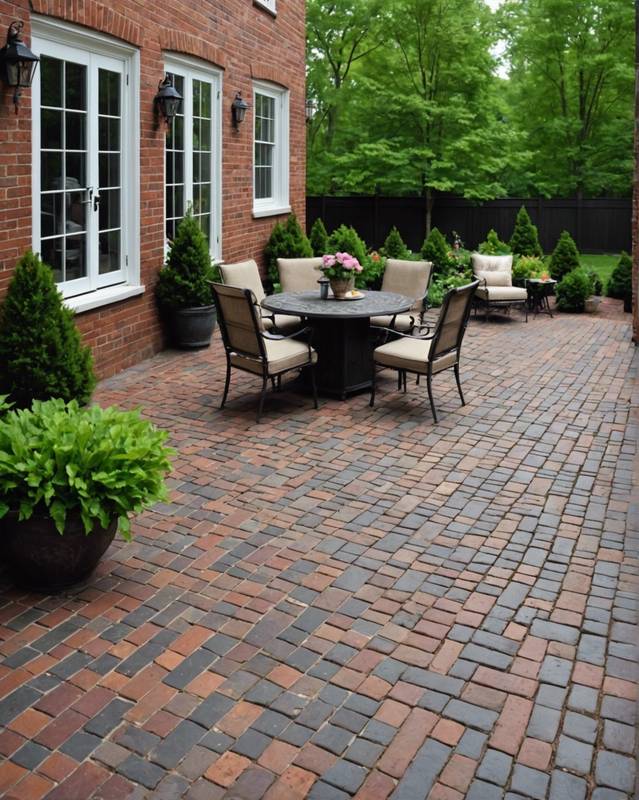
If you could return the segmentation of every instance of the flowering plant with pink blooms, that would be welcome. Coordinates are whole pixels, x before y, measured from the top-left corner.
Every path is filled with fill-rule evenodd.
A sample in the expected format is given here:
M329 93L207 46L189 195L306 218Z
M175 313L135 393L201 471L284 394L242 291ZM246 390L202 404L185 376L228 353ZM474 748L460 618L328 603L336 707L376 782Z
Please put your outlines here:
M338 252L334 254L323 255L320 268L326 277L347 280L362 272L363 268L357 258L346 252Z

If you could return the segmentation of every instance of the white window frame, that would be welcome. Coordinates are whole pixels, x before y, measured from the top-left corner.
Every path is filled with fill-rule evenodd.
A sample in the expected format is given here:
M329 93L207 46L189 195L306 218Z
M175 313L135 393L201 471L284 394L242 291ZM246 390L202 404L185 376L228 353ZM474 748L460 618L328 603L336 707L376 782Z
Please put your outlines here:
M74 51L82 51L87 58L94 55L105 63L109 61L119 66L123 75L122 91L121 174L127 183L122 182L121 229L121 243L124 266L111 281L107 276L99 276L96 263L86 279L59 285L67 305L78 312L84 311L144 293L144 286L140 285L140 206L139 143L140 137L139 96L139 50L100 33L80 28L52 18L33 15L31 19L32 36L31 47L36 53L61 58L73 59ZM40 73L37 69L32 88L32 244L35 252L40 252ZM90 157L97 155L97 142L88 140ZM95 221L93 236L98 235Z
M290 170L289 155L289 130L290 126L289 111L289 90L270 83L255 81L253 85L253 198L253 216L257 218L287 213L291 211L289 195L289 174ZM258 199L255 196L255 119L256 97L257 93L275 99L275 140L273 154L272 193L271 197Z
M184 97L182 103L182 112L184 116L185 157L184 170L184 195L185 209L193 199L192 136L192 83L193 79L207 82L211 84L211 217L211 229L209 239L211 257L218 262L222 257L222 97L222 71L196 59L171 53L164 56L164 66L166 72L177 74L184 78ZM163 184L164 196L164 229L166 232L166 161L165 159ZM169 244L165 233L165 253ZM187 144L187 135L190 131L190 138Z
M274 16L277 16L276 0L253 0L255 5L264 9L270 13Z

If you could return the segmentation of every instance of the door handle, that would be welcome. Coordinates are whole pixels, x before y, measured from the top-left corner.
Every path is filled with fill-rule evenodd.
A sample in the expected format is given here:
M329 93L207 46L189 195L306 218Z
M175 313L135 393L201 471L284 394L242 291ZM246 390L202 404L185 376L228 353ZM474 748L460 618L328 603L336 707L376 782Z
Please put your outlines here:
M93 197L93 210L97 212L98 208L100 201L100 195L96 193Z

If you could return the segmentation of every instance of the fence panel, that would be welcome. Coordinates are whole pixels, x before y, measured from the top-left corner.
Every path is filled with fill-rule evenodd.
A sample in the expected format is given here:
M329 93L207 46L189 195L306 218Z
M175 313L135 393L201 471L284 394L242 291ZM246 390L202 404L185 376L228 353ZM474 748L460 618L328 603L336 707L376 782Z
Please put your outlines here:
M502 239L507 241L511 235L519 207L525 205L533 221L538 227L541 245L546 253L552 252L561 232L566 229L571 233L580 251L594 253L615 253L631 249L631 200L624 198L577 199L507 198L478 204L458 197L443 195L436 198L432 213L432 224L449 237L455 230L469 248L475 248L485 237L490 228L494 228ZM380 248L393 224L397 227L408 247L414 251L420 248L424 238L426 214L426 198L369 196L333 197L307 197L307 224L309 229L316 218L321 217L329 232L342 223L353 226L370 247Z

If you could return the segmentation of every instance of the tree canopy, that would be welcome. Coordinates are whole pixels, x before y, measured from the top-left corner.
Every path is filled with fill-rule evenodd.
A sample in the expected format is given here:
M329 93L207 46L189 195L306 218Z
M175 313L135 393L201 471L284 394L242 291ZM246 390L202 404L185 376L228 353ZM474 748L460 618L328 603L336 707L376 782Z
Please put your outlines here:
M422 194L430 199L436 191L449 191L478 200L510 195L628 194L632 172L633 98L633 7L627 0L507 0L494 14L483 0L316 0L308 0L308 92L319 108L308 128L308 193ZM496 43L503 42L508 77L499 76Z

